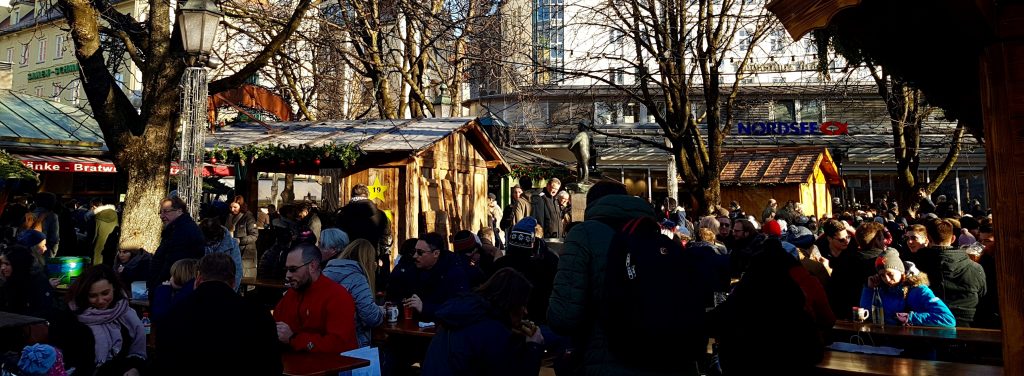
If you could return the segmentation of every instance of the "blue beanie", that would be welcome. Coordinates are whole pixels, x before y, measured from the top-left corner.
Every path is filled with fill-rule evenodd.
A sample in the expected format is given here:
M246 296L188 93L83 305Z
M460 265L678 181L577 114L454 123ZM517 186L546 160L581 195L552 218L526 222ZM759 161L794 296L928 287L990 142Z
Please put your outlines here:
M509 245L512 246L530 249L534 248L535 244L535 228L537 224L537 220L532 217L525 217L514 225L510 231L509 236Z
M24 231L18 236L17 241L18 244L30 248L35 246L46 239L46 236L42 232L35 230L30 229Z
M54 365L57 359L57 353L56 349L49 345L43 344L37 344L24 347L20 358L18 362L18 368L22 370L25 374L32 375L46 375Z

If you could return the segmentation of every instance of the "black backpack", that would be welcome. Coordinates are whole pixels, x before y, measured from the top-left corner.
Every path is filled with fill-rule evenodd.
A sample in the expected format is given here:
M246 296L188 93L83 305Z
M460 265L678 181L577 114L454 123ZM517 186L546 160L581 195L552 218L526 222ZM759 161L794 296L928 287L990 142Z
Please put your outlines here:
M700 263L697 256L684 250L681 244L661 234L659 225L653 218L641 217L630 220L615 234L609 247L602 320L607 337L609 350L615 359L632 368L639 370L681 372L693 369L694 363L705 353L708 339L705 324L706 300L712 293L711 283L704 280L698 270Z

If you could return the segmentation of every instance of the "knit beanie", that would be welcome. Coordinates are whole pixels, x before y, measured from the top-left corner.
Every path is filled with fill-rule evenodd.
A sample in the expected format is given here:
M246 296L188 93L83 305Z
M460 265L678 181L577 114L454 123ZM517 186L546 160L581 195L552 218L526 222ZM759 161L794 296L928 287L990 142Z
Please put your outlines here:
M18 367L25 375L36 376L66 376L63 361L62 354L52 346L44 344L27 345L22 351L21 356L18 362Z
M777 237L781 237L782 234L781 225L777 220L770 220L764 224L764 228L763 232L770 236Z
M46 239L46 236L42 232L35 230L29 229L23 231L19 236L18 234L17 243L20 245L31 248L37 245Z
M885 251L882 255L877 258L875 262L876 269L880 271L886 269L891 269L896 270L902 273L905 273L905 267L903 261L899 257L898 252L890 249Z
M537 224L537 220L532 217L525 217L514 225L510 231L509 236L509 245L512 246L531 249L534 248L535 242L535 228Z
M453 240L453 248L456 253L466 253L476 248L479 244L475 234L468 230L463 230L455 233Z

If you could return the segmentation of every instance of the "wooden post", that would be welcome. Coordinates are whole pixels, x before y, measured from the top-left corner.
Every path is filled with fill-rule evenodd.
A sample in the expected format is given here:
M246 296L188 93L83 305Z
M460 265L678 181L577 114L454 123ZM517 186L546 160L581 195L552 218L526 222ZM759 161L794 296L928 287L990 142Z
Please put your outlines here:
M401 240L416 238L419 236L420 200L420 190L421 186L420 171L420 158L414 156L405 166L405 190L404 194L406 198L404 210L404 238Z
M986 48L981 58L979 73L987 165L986 174L988 202L993 211L995 236L998 253L996 257L999 302L1002 321L1004 372L1008 375L1024 375L1024 313L1024 279L1019 275L1024 266L1024 206L1024 148L1024 107L1020 105L1024 100L1024 42L1021 38L1024 28L1018 27L1007 27L1017 35L1010 36L1007 30L999 28L1002 33L995 42ZM1000 14L999 18L1009 20L1021 13L1018 8L1008 14Z

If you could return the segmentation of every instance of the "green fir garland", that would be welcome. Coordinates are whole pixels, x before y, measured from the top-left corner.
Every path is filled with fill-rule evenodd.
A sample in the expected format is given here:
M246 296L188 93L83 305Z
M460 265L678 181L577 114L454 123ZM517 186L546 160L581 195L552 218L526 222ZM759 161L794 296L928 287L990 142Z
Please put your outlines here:
M274 160L294 162L311 162L318 164L322 161L340 162L345 167L352 165L362 153L355 144L337 144L331 143L318 146L301 145L297 146L274 144L254 144L231 148L216 146L211 150L206 150L205 159L215 163L250 163L256 160Z

